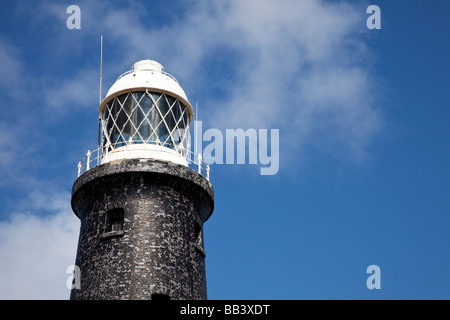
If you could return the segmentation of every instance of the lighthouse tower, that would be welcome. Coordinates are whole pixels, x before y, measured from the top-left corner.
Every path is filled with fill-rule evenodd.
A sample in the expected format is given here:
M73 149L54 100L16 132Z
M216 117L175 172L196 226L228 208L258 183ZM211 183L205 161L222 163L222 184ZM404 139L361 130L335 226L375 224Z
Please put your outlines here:
M193 109L177 80L165 71L162 65L152 60L143 60L134 64L131 70L121 75L108 91L99 108L101 131L98 150L88 153L78 166L78 177L73 186L71 203L74 212L81 222L76 260L75 264L78 268L79 286L72 289L70 299L207 299L204 244L203 243L203 224L212 215L214 204L214 193L209 178L209 169L189 151L189 126L193 117Z

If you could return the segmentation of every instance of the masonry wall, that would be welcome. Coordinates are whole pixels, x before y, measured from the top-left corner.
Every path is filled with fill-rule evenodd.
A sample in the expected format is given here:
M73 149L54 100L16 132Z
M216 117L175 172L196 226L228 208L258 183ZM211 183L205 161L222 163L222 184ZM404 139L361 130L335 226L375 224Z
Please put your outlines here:
M214 203L214 196L211 184L202 176L191 169L182 166L154 160L137 159L112 162L95 167L81 175L74 184L72 194L72 208L81 221L79 241L75 264L81 268L81 289L72 289L71 299L149 299L156 298L187 299L207 299L206 287L205 254L203 246L203 224L212 214ZM123 224L120 230L111 230L111 212L123 211Z

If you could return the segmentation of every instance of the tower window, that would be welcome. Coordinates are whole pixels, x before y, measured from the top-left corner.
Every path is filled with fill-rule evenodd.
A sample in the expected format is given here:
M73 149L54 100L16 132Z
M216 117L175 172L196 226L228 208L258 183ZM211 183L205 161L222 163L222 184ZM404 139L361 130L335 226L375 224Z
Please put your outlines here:
M124 233L123 234L124 214L124 209L122 208L114 208L116 209L109 210L106 215L106 229L104 235L103 233L101 237L104 241L104 239L108 239L114 237L122 236Z
M108 221L109 231L115 232L116 231L123 231L124 210L121 208L119 208L108 211L107 217Z

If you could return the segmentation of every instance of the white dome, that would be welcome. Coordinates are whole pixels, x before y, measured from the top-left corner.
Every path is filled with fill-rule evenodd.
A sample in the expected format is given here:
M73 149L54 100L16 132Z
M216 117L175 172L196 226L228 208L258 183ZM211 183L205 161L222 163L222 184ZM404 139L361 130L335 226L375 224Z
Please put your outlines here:
M147 60L142 60L135 63L132 68L133 71L156 71L163 72L164 70L163 66L159 63L153 60Z
M190 120L192 120L193 114L193 109L187 98L186 94L177 81L173 76L165 72L163 66L156 61L147 59L136 62L130 70L121 75L111 87L100 105L99 111L102 115L106 105L115 97L127 92L144 91L148 89L148 91L165 93L179 99L185 106L187 108Z

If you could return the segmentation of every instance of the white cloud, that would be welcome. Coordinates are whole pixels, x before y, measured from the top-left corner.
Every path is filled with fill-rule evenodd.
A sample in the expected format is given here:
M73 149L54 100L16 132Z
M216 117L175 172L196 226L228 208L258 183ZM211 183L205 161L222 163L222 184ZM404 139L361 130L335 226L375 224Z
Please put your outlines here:
M16 142L17 140L17 136L14 132L15 130L12 126L0 123L0 137L2 137L3 145L0 149L0 172L9 167L13 164L16 157L19 152L18 147Z
M30 128L25 115L24 117L14 122L10 121L0 121L0 136L2 141L2 145L0 149L0 187L12 186L25 181L28 186L34 180L33 177L25 176L24 172L35 163L35 158L31 156L36 150L36 145L27 145L27 133L25 128Z
M73 112L80 108L87 107L95 109L98 102L99 74L97 70L93 70L90 68L80 70L77 74L68 74L67 78L57 83L54 80L52 85L46 85L43 89L46 101L46 106L53 116L67 112Z
M119 55L130 63L141 58L162 58L168 72L172 72L184 87L201 88L198 92L188 91L188 98L218 86L225 95L204 97L200 107L208 125L220 128L279 128L281 137L291 141L291 150L300 151L306 144L313 145L326 153L344 153L346 158L363 159L366 154L366 149L381 127L382 120L376 104L375 77L364 61L372 57L363 39L365 12L359 12L350 2L306 1L231 1L194 2L180 18L156 28L147 29L142 20L152 14L144 10L137 15L133 10L116 10L110 8L104 12L102 23L108 38L122 48ZM225 71L213 74L215 60L225 65ZM213 65L210 70L204 68L205 61ZM230 55L228 60L219 54L223 51ZM191 83L201 83L197 87Z
M0 299L69 299L70 291L66 286L66 280L70 275L66 273L67 266L74 264L79 230L79 221L70 208L70 198L68 194L62 193L45 194L41 192L34 192L20 204L24 211L12 213L9 220L0 222ZM42 215L42 211L46 212L46 215ZM35 213L40 211L40 215Z
M178 79L192 101L200 100L201 119L209 126L220 128L280 128L280 138L290 142L290 154L298 154L308 145L329 155L342 155L348 159L363 159L367 154L366 149L381 128L383 120L378 110L375 78L368 62L372 57L364 38L366 12L348 1L285 0L279 1L230 1L191 1L184 12L177 13L177 18L150 23L157 13L138 1L129 1L126 6L113 6L105 1L81 1L82 32L79 39L90 40L104 34L104 85L129 68L137 60L147 58L158 60ZM73 76L43 88L48 107L55 110L71 107L90 106L98 99L98 71L89 66L80 66ZM41 4L40 11L62 23L58 37L70 41L64 23L68 16L63 5Z
M0 88L7 89L2 91L3 93L16 94L20 91L17 85L24 79L21 79L22 75L23 66L19 59L20 55L20 50L15 46L4 41L0 41Z

